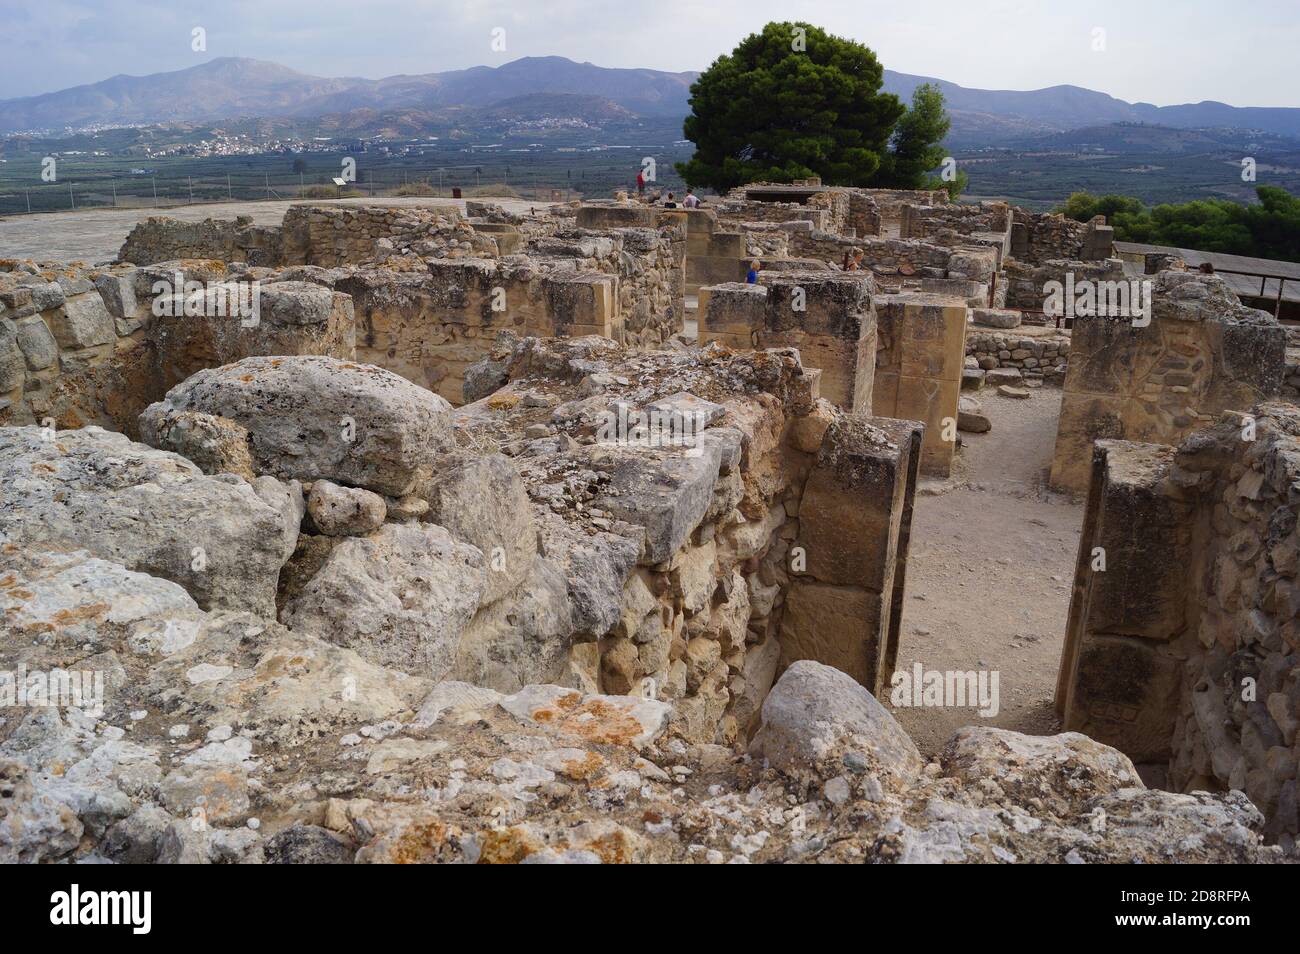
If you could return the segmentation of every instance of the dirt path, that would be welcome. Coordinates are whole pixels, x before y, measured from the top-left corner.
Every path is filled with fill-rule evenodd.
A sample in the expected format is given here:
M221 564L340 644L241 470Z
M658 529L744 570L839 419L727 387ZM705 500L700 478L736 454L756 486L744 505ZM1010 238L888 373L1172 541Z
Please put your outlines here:
M914 515L898 668L910 672L918 661L925 670L986 670L999 673L1000 712L985 719L973 708L894 708L895 714L925 754L937 753L954 730L966 724L987 724L1038 735L1060 731L1051 703L1062 645L1083 509L1081 503L1044 490L1054 443L1061 391L1045 388L1033 391L1029 399L1009 399L982 391L977 397L993 426L986 434L965 434L953 478L939 495L918 494Z
M210 218L232 219L240 215L250 216L257 225L278 225L289 207L303 200L212 203L162 208L96 208L73 211L11 216L0 220L0 258L30 258L38 260L65 261L81 260L93 264L114 259L134 224L154 215L195 222ZM465 206L465 200L416 197L365 197L339 200L310 200L310 204L432 206ZM514 199L485 197L478 200L498 204L513 212L544 207L545 203Z

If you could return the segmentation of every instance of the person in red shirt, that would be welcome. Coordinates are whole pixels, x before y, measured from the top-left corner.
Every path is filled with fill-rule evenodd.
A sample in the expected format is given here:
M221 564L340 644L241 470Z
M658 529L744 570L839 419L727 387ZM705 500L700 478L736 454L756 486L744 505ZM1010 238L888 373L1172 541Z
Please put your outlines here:
M646 183L644 168L638 172L636 180L637 189L639 197L643 197Z

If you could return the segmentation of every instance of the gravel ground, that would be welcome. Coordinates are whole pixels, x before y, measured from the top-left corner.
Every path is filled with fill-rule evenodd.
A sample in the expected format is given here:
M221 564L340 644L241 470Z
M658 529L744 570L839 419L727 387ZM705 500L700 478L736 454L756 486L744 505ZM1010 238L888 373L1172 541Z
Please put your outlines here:
M27 258L68 262L78 260L93 264L114 259L130 231L136 223L156 214L184 221L201 221L207 218L232 219L240 215L249 215L258 225L278 225L291 205L304 203L296 200L220 203L172 207L158 210L150 208L98 208L64 212L11 216L0 220L0 258ZM312 200L307 204L372 205L392 205L425 207L458 206L464 208L465 200L418 197L367 198ZM512 211L544 207L546 203L504 198L480 197L474 201L492 202Z
M927 483L915 506L898 668L910 671L918 661L925 670L986 670L999 672L1000 710L995 717L982 718L974 708L894 708L896 716L926 754L937 753L954 730L966 724L987 724L1033 734L1051 734L1060 730L1052 705L1058 662L1064 639L1071 584L1083 514L1082 502L1045 490L1062 395L1059 389L1041 388L1026 399L1013 399L982 391L977 397L993 426L987 434L961 434L963 444L952 479L942 484Z

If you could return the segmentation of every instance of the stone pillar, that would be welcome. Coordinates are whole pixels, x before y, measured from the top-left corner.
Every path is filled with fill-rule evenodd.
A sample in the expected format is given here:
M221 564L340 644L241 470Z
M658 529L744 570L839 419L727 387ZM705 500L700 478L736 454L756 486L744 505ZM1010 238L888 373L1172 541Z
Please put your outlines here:
M806 571L792 577L781 630L782 666L800 659L812 659L837 667L855 678L878 696L887 689L896 657L905 565L920 444L920 428L910 422L843 417L828 427L800 503L798 544L806 553Z
M878 341L871 411L874 416L922 421L925 425L920 466L922 473L947 477L955 451L956 423L965 353L965 335L968 311L964 300L914 293L879 296L875 299Z

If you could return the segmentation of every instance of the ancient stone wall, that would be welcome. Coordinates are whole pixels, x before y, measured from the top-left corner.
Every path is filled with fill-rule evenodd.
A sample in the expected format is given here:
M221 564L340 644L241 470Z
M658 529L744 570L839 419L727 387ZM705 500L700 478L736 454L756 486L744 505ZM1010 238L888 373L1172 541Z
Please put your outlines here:
M839 407L864 414L870 411L876 347L876 321L872 300L875 285L868 272L844 273L832 271L761 273L759 284L728 283L701 289L699 301L699 343L717 342L737 350L772 347L797 347L806 366L822 370L821 393Z
M354 354L352 305L346 297L314 285L263 283L245 266L213 261L163 262L140 268L123 265L101 268L11 263L0 275L0 424L50 423L61 428L93 424L127 433L135 432L135 418L147 403L159 399L167 388L198 370L252 355L327 354L347 358ZM256 304L256 314L235 315L230 307L218 315L216 296L228 303Z
M1070 283L1081 288L1083 282L1117 282L1129 280L1119 259L1110 259L1094 262L1065 259L1046 260L1034 265L1015 259L1003 261L1002 281L1006 288L1005 307L1023 310L1025 320L1044 323L1048 320L1044 313L1051 283L1058 283L1063 287Z
M967 236L983 233L1006 234L1010 231L1012 214L1010 206L1003 202L983 202L977 205L949 204L930 206L907 203L902 206L900 221L900 238L926 239L942 231L950 231Z
M144 265L181 259L212 259L231 263L239 262L262 266L279 264L283 257L281 228L254 226L251 217L241 216L233 220L208 219L196 223L184 222L166 217L151 217L133 227L118 256L120 262Z
M459 405L463 399L465 371L489 350L498 334L504 330L520 335L570 336L597 335L616 340L622 336L621 319L617 312L616 278L606 273L573 268L543 271L533 264L480 259L429 260L423 270L399 273L381 269L359 270L338 279L334 287L352 297L357 317L357 359L383 366Z
M1285 332L1269 314L1242 306L1222 278L1171 270L1154 276L1150 323L1136 326L1133 318L1076 317L1074 323L1051 478L1052 485L1082 493L1088 488L1092 441L1103 438L1131 439L1174 444L1197 428L1213 422L1223 410L1248 408L1279 393L1284 367Z
M490 234L476 232L461 216L458 209L447 207L303 205L291 207L285 214L282 229L282 258L278 265L313 265L327 267L381 261L390 255L409 251L424 256L449 248L480 256L498 257L499 253L495 240Z
M568 668L583 689L674 700L691 741L735 741L754 729L760 704L776 674L796 660L811 659L835 665L876 692L886 685L896 652L919 435L914 424L850 419L819 397L820 372L804 370L791 350L739 355L720 348L627 357L610 344L593 338L547 343L525 339L508 356L508 385L456 414L464 441L514 435L501 449L514 458L539 513L546 549L574 546L547 530L558 519L596 534L589 542L614 578L612 611L575 636L567 649ZM697 439L671 447L653 415L708 423ZM637 543L629 549L599 542L612 530Z
M938 245L894 239L856 238L816 230L791 232L789 245L793 255L818 258L836 265L842 264L844 254L862 250L864 264L884 273L901 268L914 274L938 278L946 277L953 249Z
M1041 376L1044 383L1063 383L1070 347L1069 335L1038 336L1017 335L1014 331L1003 332L971 327L966 337L966 354L975 358L979 368L985 371L1000 368L1015 368L1027 377Z
M1300 587L1297 583L1297 517L1300 474L1300 409L1275 402L1243 412L1226 412L1217 423L1186 438L1178 447L1112 440L1099 441L1093 454L1091 483L1057 693L1057 706L1066 728L1083 732L1157 768L1173 790L1243 790L1269 820L1264 830L1276 840L1298 834L1296 765L1300 750L1300 680L1293 664L1300 646Z
M762 222L772 224L809 221L819 230L830 230L832 223L830 208L805 205L794 202L767 202L745 199L742 192L739 196L728 196L709 207L717 216L726 229L735 229L745 222Z
M1012 212L1011 255L1018 261L1031 264L1038 264L1060 259L1079 261L1098 261L1108 259L1113 255L1113 229L1098 217L1086 223L1076 221L1059 214L1033 213L1016 207Z

